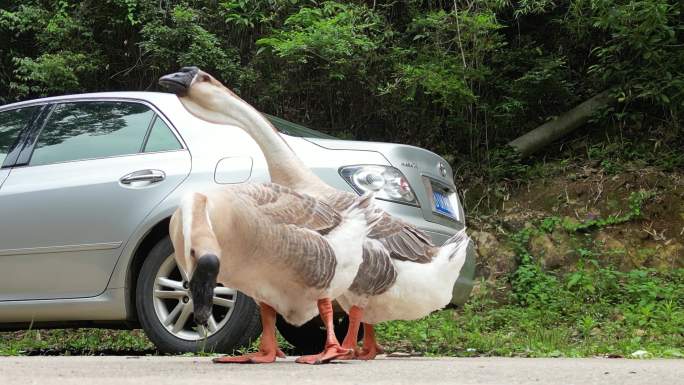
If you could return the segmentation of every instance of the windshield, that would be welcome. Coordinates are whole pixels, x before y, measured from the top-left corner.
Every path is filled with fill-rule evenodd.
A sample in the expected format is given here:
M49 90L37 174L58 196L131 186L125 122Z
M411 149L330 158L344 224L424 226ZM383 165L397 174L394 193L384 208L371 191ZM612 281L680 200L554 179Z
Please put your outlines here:
M283 133L291 136L309 138L332 139L340 139L335 137L306 127L295 123L290 122L280 118L266 114L264 114L279 131Z

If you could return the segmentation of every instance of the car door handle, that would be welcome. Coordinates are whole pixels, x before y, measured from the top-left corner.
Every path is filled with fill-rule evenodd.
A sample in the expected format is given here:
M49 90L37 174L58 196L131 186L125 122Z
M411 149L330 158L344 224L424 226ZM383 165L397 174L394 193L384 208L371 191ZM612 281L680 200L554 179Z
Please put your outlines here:
M164 180L166 176L164 172L160 170L150 169L145 170L141 170L130 173L120 178L120 183L127 185L129 185L135 182L147 182L150 184L157 183Z

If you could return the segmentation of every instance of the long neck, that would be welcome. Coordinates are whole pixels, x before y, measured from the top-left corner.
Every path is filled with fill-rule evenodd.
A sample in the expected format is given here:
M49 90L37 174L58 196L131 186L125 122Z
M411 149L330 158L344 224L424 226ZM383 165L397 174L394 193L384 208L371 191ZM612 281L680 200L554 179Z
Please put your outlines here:
M237 110L232 115L240 127L246 131L256 142L264 154L270 173L273 182L297 189L301 191L325 191L331 188L310 170L297 156L268 120L253 107L235 96L238 100L233 100L232 104Z

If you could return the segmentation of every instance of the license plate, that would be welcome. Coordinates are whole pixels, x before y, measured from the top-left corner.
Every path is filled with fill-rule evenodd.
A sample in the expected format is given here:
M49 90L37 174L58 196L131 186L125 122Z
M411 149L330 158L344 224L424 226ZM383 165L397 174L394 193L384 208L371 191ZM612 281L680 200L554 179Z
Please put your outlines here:
M433 195L435 204L434 210L438 213L455 219L456 217L454 210L452 206L451 201L448 196L443 193L439 191L433 191Z

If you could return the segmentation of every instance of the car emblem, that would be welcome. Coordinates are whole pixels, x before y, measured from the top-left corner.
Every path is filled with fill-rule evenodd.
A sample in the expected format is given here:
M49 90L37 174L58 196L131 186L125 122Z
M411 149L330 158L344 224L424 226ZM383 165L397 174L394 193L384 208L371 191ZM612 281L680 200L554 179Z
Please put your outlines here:
M446 177L447 173L447 171L446 167L444 163L440 162L438 165L439 170L442 177Z

